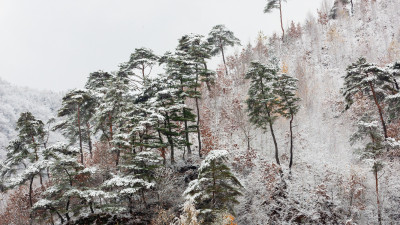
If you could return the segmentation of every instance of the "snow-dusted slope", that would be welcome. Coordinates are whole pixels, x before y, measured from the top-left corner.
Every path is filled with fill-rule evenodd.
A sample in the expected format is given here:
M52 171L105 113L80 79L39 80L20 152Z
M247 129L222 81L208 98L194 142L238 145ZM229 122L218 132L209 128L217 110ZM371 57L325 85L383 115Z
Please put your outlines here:
M202 117L211 117L212 123L206 123L217 138L213 140L218 147L229 149L233 158L246 153L247 144L243 137L243 129L230 123L237 118L234 101L243 103L247 97L248 82L242 80L251 60L266 62L274 54L280 61L280 65L291 75L299 79L299 88L298 95L302 98L300 111L296 116L294 122L294 164L292 172L292 179L289 185L290 194L302 204L303 213L311 217L318 217L318 206L319 194L325 191L330 199L342 210L349 210L348 186L356 177L362 181L365 204L356 216L358 224L366 224L371 220L376 221L376 207L373 176L367 164L359 160L348 139L355 130L356 114L353 110L344 111L344 100L341 93L346 67L360 57L364 57L370 62L383 65L400 59L400 24L394 21L400 18L400 5L398 0L383 1L354 1L354 15L342 14L338 19L329 21L325 24L319 22L317 18L310 17L302 26L301 37L290 36L283 44L279 38L271 39L260 37L259 42L251 47L245 47L243 51L230 59L230 78L219 78L217 84L223 93L209 93L204 90L203 107L212 110L204 112ZM252 136L251 145L257 156L254 168L242 178L246 191L238 210L240 224L264 224L268 223L266 214L270 191L266 191L271 168L265 165L274 162L274 147L269 130L265 133L253 127L250 132ZM391 160L385 168L385 172L381 178L380 192L385 212L384 218L387 223L398 221L398 208L391 205L400 197L397 190L399 177L395 172L399 164ZM288 143L289 121L284 119L278 119L274 126L280 150L281 162L284 168L288 165L289 148Z
M10 140L16 136L15 125L19 117L21 112L31 111L36 118L43 120L43 122L47 122L48 119L55 117L61 101L61 95L62 94L48 91L39 91L23 87L14 86L0 79L0 161L5 153L5 148Z

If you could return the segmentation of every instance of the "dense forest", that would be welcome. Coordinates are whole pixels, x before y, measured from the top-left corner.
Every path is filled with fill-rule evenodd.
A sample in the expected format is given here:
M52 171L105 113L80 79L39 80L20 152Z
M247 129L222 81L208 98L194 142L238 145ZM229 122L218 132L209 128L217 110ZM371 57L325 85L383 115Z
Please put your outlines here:
M176 44L176 48L159 56L151 48L137 47L117 71L96 71L89 74L84 88L63 93L59 103L53 103L57 96L39 98L41 108L22 103L18 110L8 106L0 116L0 130L7 130L8 134L0 134L0 141L12 137L4 147L5 156L0 164L0 224L172 224L176 225L223 224L400 224L400 159L400 26L395 22L400 16L400 3L396 0L337 0L331 5L324 1L318 12L318 17L308 16L304 23L294 23L269 37L260 32L254 43L242 43L226 25L214 25L207 34L188 34L181 37ZM280 0L268 0L263 13L279 10L281 19L285 12ZM216 69L209 65L212 59L221 62ZM0 90L0 102L6 94ZM6 120L13 122L13 132ZM233 47L240 47L240 51L232 52ZM8 91L14 88L4 84Z

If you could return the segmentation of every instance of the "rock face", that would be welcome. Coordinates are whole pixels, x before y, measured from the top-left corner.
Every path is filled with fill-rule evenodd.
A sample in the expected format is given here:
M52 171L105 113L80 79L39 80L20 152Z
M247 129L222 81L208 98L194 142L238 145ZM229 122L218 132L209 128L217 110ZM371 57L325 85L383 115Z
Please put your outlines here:
M49 91L38 91L30 88L20 87L12 85L5 81L0 79L0 161L5 154L5 148L10 140L16 137L15 124L21 112L31 111L35 117L46 123L48 119L55 117L61 101L62 94Z

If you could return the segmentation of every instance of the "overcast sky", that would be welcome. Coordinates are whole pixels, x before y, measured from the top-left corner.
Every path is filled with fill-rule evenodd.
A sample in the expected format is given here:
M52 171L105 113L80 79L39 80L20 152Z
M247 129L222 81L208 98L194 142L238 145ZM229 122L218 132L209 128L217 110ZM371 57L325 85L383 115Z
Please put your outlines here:
M270 14L264 14L263 9L267 0L122 0L0 0L0 77L5 80L17 85L57 91L83 87L89 73L98 70L110 71L116 70L118 64L127 60L135 48L146 47L153 49L157 54L162 54L166 51L175 49L178 38L185 34L194 33L206 35L215 24L225 24L244 43L253 42L260 30L268 35L280 31L279 14L277 10ZM303 22L308 13L316 14L316 9L320 7L322 0L289 0L283 7L283 14L285 27L290 21Z

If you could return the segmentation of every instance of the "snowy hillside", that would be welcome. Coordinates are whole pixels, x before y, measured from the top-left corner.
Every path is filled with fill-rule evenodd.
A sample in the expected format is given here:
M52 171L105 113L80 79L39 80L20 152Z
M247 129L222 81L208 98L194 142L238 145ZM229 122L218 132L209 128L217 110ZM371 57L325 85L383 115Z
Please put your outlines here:
M61 95L62 94L48 91L39 91L28 88L15 86L10 84L5 81L0 79L0 158L4 157L5 151L4 147L8 145L9 141L16 137L15 124L22 112L30 111L41 120L45 121L56 116L57 111L60 106Z
M254 42L241 44L241 50L231 54L225 54L241 43L225 25L215 25L207 35L187 34L180 38L175 49L160 56L147 48L136 48L127 61L121 63L118 71L98 71L90 73L84 89L72 90L63 95L14 87L0 80L0 144L5 145L16 133L13 128L20 117L19 136L0 168L0 189L6 197L0 206L0 223L71 224L153 224L157 225L248 224L400 224L400 69L400 5L398 0L337 0L323 2L316 18L311 15L302 23L293 23L281 33L266 36L261 32ZM55 139L66 143L39 145L44 136L43 123L55 115L57 109L59 117L53 128L64 135ZM268 6L281 9L280 1L268 0ZM209 68L212 61L220 60L219 68ZM154 65L160 66L160 73L151 72ZM20 115L25 110L33 113Z
M354 15L350 15L350 7L334 20L328 20L331 8L321 9L321 16L317 18L309 17L301 27L291 26L287 31L287 39L283 44L278 37L266 37L261 34L257 41L247 46L228 60L230 77L226 77L222 72L218 74L223 77L217 80L218 89L223 89L223 92L213 93L204 92L202 101L203 107L214 111L211 115L207 110L203 116L212 121L207 123L214 136L219 136L215 144L219 148L230 149L232 158L236 158L241 163L246 163L246 157L254 158L255 167L242 177L246 192L239 207L239 224L266 224L269 220L264 216L270 209L263 205L270 195L263 184L266 178L265 165L274 162L274 146L270 133L257 130L249 124L237 123L232 126L232 121L241 121L246 114L244 101L247 99L248 81L244 82L244 75L249 67L250 61L254 60L268 63L268 58L275 57L279 59L282 70L299 79L298 96L302 99L299 112L294 119L294 163L290 188L295 199L306 201L305 212L317 215L319 188L323 188L327 195L345 210L349 207L348 196L339 190L356 178L363 180L363 185L367 185L365 198L372 204L374 200L374 179L369 167L362 161L358 160L359 156L349 142L350 137L356 130L357 117L360 113L352 110L344 111L345 105L341 91L346 73L346 67L361 57L382 66L400 59L400 28L397 23L393 23L393 18L400 18L400 4L396 1L379 1L375 3L367 3L363 1L355 1ZM396 172L400 167L398 160L388 162L381 187L384 207L387 213L387 222L399 217L398 207L393 207L393 201L400 198L399 192L395 190L400 187L396 180L400 179ZM275 126L275 130L280 150L283 167L287 168L289 161L289 120L279 118ZM377 212L373 205L369 205L360 212L359 224L367 224ZM253 153L246 153L247 143L244 128L249 130ZM242 113L237 114L238 102L242 102ZM288 208L289 212L295 208Z

